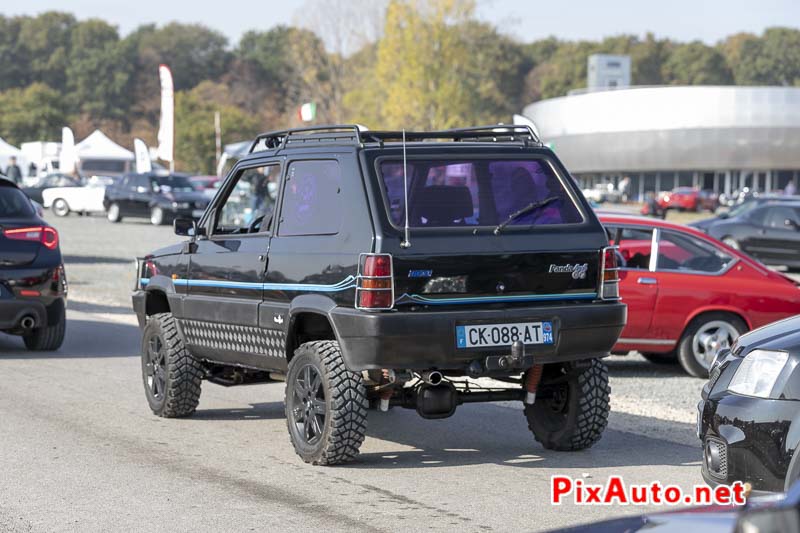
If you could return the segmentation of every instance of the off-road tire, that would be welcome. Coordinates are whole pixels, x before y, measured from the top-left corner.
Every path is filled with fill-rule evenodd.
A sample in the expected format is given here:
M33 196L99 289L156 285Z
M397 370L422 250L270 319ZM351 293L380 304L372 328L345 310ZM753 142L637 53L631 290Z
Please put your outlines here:
M62 312L54 324L39 328L35 328L28 333L23 335L23 341L27 349L34 351L53 351L58 350L61 346L65 337L66 321L65 314Z
M561 365L546 365L540 386L542 398L537 398L533 405L525 405L524 410L528 425L536 440L546 448L561 451L573 451L582 450L590 447L599 441L606 426L610 409L609 399L610 391L607 366L601 359L591 359L585 366L569 369ZM556 387L567 392L563 400L557 400L553 397L548 398L546 393L553 389L551 383L559 378L565 381Z
M202 379L204 374L203 367L186 349L177 328L177 323L171 313L159 313L149 317L143 331L142 344L142 375L147 401L153 413L161 417L170 418L187 417L194 413L199 403ZM161 339L163 354L163 390L154 392L149 377L155 378L155 374L148 377L148 366L152 358L148 352L151 340L155 335Z
M709 312L701 315L692 320L684 331L679 342L677 350L678 359L683 369L693 377L707 378L709 374L709 369L698 361L693 346L693 340L696 333L704 327L712 322L727 323L737 331L740 336L748 330L746 323L739 317L730 313L722 312Z
M62 198L56 198L51 205L51 209L54 214L59 217L67 217L70 213L70 209L68 203Z
M678 363L678 359L674 350L669 352L664 353L646 352L641 352L641 355L648 361L655 364L662 365L673 365Z
M118 223L122 221L122 217L120 213L120 209L119 205L115 201L115 203L110 204L107 210L107 218L110 222L114 223Z
M305 343L296 349L287 370L285 407L288 432L296 453L307 463L318 465L334 465L354 460L365 437L368 405L365 388L361 374L349 371L345 366L338 342L334 341L315 341ZM297 378L309 365L321 379L321 392L326 410L320 436L316 442L308 443L298 428L300 411L295 402L295 394L304 392Z

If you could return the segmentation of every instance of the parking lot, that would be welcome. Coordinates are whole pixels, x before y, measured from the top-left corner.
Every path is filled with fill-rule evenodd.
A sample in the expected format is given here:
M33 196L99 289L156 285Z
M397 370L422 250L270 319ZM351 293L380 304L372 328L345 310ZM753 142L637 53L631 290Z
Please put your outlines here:
M612 411L609 426L599 444L586 452L562 453L545 450L530 435L519 404L482 404L462 406L450 420L423 420L410 411L370 412L367 438L356 463L330 468L308 466L297 459L288 440L283 412L283 383L226 389L205 382L198 413L185 421L153 417L145 400L140 376L139 331L128 300L133 279L133 258L176 240L169 227L153 227L143 221L112 224L100 217L47 218L59 229L70 286L67 339L58 353L28 353L19 338L0 335L0 453L5 467L0 483L0 531L89 531L143 529L147 524L160 529L270 530L358 530L509 531L541 530L643 511L639 508L550 506L549 478L556 473L599 480L620 473L628 483L675 483L686 489L701 482L699 443L694 435L695 407L703 381L686 376L678 366L654 366L638 356L610 357Z

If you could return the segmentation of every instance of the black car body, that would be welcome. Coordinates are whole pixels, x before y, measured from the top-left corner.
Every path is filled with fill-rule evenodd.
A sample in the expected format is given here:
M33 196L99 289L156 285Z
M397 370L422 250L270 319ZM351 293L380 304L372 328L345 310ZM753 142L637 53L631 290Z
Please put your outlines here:
M732 212L730 216L692 224L697 228L735 248L741 250L758 259L765 264L786 266L795 268L800 267L800 201L793 200L771 199L769 200L752 200Z
M107 210L109 221L120 222L124 217L147 218L155 225L170 223L177 218L188 218L199 219L208 204L209 199L196 189L187 175L178 174L166 175L155 173L126 175L118 182L106 188L103 205Z
M703 388L702 399L698 406L698 436L703 440L704 456L702 472L705 479L712 483L750 482L756 490L783 491L800 477L800 456L795 452L800 444L800 315L758 329L740 337L730 351L721 352L711 367L709 380Z
M526 128L484 128L408 134L403 144L401 132L364 132L354 125L278 132L258 136L251 154L238 161L198 225L176 220L176 232L194 234L190 241L160 250L142 259L132 303L145 333L143 361L148 400L155 413L168 417L190 414L194 406L169 404L169 383L158 383L165 335L176 335L192 358L191 373L221 384L238 384L277 374L286 375L290 435L299 454L309 462L330 464L353 458L363 437L366 404L409 407L430 418L448 417L461 402L527 399L530 428L548 448L577 449L594 444L605 426L608 397L607 372L600 359L608 354L626 321L626 309L618 297L615 257L600 223L558 159ZM319 399L331 408L312 423L327 428L341 414L330 406L331 394L351 395L354 401L341 405L352 422L340 447L334 446L336 431L325 429L305 442L297 427ZM492 376L512 382L508 389L465 389L464 377ZM323 397L309 393L305 369L326 383ZM186 394L199 397L199 378ZM539 402L532 403L540 381ZM411 207L405 212L405 190Z
M648 533L703 532L708 533L739 533L743 532L762 533L774 532L789 533L800 533L800 484L796 484L784 495L759 496L748 499L746 505L713 505L655 513L637 516L630 516L558 530L564 533L610 533L646 531Z
M43 203L42 191L49 188L62 187L79 187L82 185L81 180L75 177L64 174L56 173L41 177L35 185L27 187L22 187L22 191L31 199L41 204Z
M40 217L30 199L25 196L13 182L0 178L0 331L22 336L28 349L53 350L60 346L64 336L67 284L58 241L58 232Z
M725 220L742 216L754 209L767 203L800 201L800 195L762 194L761 195L749 197L747 200L734 206L728 211L719 213L715 216L688 223L689 226L694 227L704 232L709 228Z

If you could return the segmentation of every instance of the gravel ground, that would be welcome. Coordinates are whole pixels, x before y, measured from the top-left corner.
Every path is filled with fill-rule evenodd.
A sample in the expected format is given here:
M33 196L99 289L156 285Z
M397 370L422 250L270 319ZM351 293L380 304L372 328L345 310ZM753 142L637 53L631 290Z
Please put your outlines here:
M147 409L140 378L139 331L129 306L134 257L177 241L170 228L134 222L112 225L100 216L50 219L59 230L71 289L67 341L59 353L28 354L19 339L0 334L0 461L0 531L140 531L157 527L179 531L268 529L280 531L321 529L327 531L489 531L537 531L643 511L633 507L552 507L548 502L550 475L561 474L603 480L610 474L623 474L628 483L675 483L686 489L699 482L700 445L694 435L695 407L703 383L674 367L653 365L636 355L609 358L612 392L612 415L602 441L592 449L575 453L548 452L533 441L517 404L482 404L462 406L450 420L425 421L410 411L395 409L388 413L370 412L368 435L356 464L326 469L305 465L293 454L286 432L280 383L226 389L206 383L197 415L187 420L158 420Z

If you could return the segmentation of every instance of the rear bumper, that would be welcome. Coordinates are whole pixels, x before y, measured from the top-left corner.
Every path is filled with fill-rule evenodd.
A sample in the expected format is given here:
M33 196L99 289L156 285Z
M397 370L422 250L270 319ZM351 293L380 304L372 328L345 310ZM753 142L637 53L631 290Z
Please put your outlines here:
M33 300L0 300L0 330L14 330L20 328L20 323L25 316L30 316L34 318L36 327L47 325L47 313L45 305L42 302Z
M552 321L556 337L554 345L538 345L526 347L526 353L533 356L536 363L545 363L595 358L607 356L617 340L626 322L627 315L626 306L619 302L596 302L590 305L582 304L489 310L471 310L368 313L349 308L336 308L330 313L346 364L350 370L379 369L384 368L422 370L430 369L463 370L473 361L481 361L490 355L508 355L508 348L457 349L456 344L456 325L487 323L508 323L526 321Z

